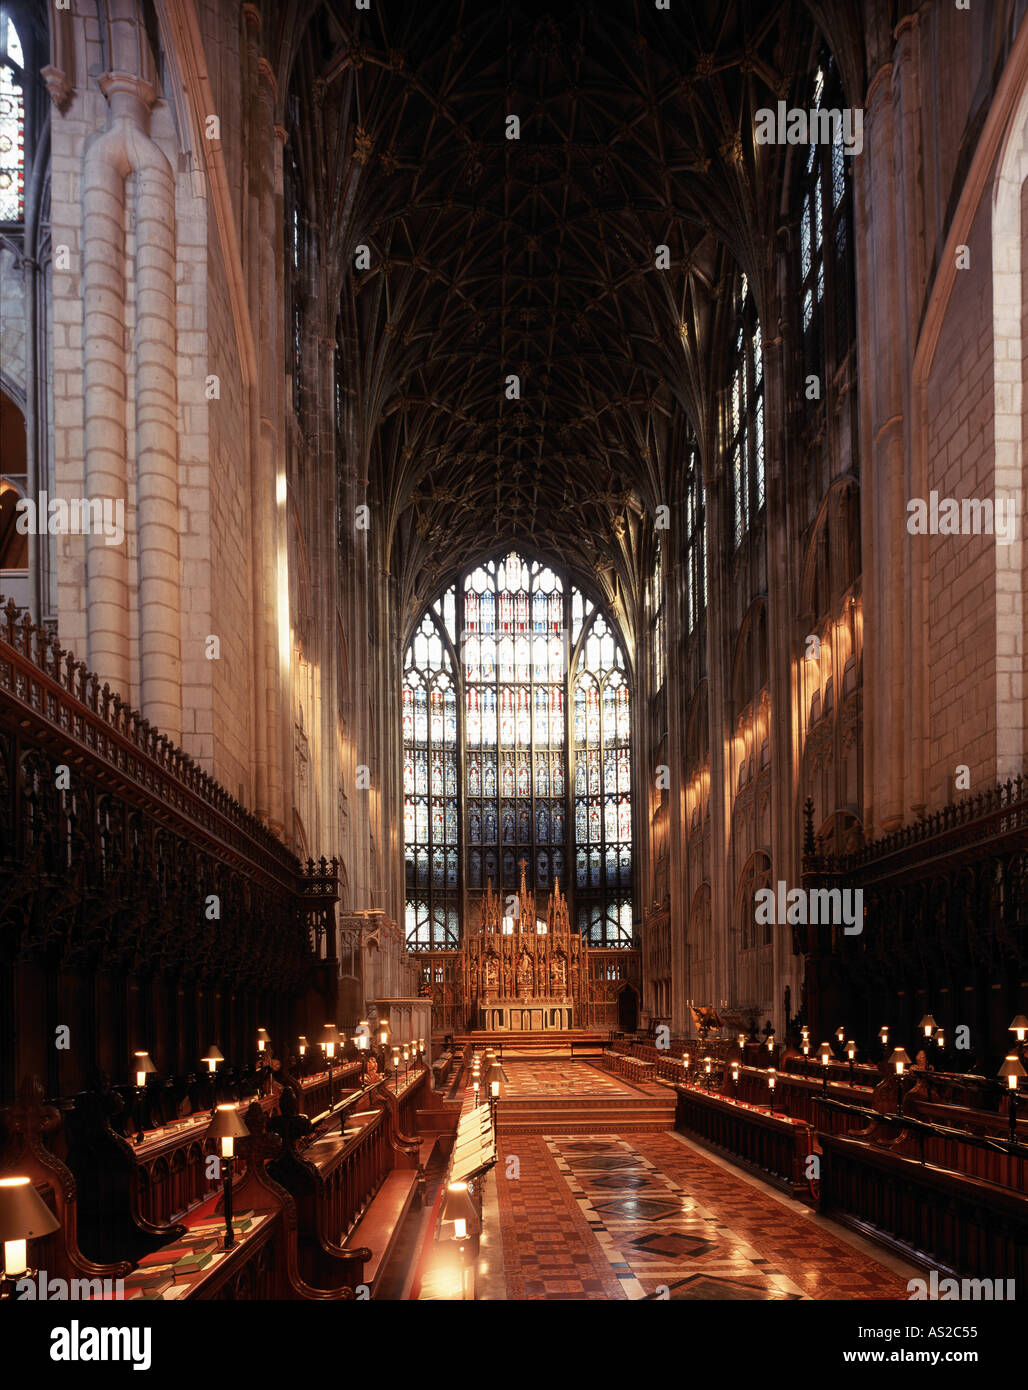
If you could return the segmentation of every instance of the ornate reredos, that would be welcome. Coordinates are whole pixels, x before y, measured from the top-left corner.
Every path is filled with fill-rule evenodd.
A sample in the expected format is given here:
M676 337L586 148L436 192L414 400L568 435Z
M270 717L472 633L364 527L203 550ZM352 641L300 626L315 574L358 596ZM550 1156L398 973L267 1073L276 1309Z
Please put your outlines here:
M522 860L520 887L514 903L518 911L505 914L506 901L495 892L490 879L482 901L479 926L465 937L463 956L465 995L466 1000L543 999L561 1002L581 998L580 965L583 953L580 938L571 926L566 899L557 879L548 897L545 919L537 915L535 896L526 883L526 861Z

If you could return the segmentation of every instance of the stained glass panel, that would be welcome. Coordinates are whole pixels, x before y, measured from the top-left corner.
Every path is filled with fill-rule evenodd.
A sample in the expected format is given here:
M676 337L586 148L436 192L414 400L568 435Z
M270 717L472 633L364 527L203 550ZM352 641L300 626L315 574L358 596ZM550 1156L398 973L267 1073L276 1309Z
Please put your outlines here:
M25 167L24 130L24 103L20 72L11 64L0 64L0 222L22 222L24 215L24 181ZM11 44L12 24L4 19L7 30L7 53L13 60L16 56Z

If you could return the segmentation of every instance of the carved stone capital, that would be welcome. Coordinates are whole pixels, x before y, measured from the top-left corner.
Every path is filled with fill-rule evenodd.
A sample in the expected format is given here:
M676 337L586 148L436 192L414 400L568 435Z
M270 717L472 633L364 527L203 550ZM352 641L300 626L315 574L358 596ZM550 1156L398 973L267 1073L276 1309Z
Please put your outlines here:
M148 116L156 101L156 93L153 85L139 76L124 72L107 72L100 76L98 86L115 114L133 114L144 120ZM138 105L142 111L132 110Z

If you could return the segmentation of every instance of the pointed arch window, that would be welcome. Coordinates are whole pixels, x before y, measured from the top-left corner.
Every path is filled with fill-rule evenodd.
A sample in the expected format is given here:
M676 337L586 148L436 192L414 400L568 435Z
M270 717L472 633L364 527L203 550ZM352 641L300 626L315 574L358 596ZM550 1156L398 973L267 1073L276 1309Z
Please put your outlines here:
M25 105L24 56L19 34L10 16L0 10L0 224L21 224L24 219L25 171Z
M407 943L412 950L458 945L461 900L472 904L490 883L503 894L517 892L523 860L528 883L544 896L557 881L582 908L577 919L591 941L632 944L632 836L630 794L630 696L625 658L613 629L585 595L548 566L513 551L468 570L425 611L405 655L403 701L404 801ZM443 741L440 746L430 703L435 689L443 698ZM444 765L443 789L437 794L431 779L435 760ZM587 870L579 892L575 870L582 850ZM569 738L569 705L581 724ZM575 776L584 779L582 795L571 789Z
M459 886L458 697L451 652L433 614L426 613L409 646L405 657L402 702L404 754L403 773L406 892L406 938L411 949L456 947L459 943Z
M800 182L799 235L798 239L802 337L805 375L818 375L824 393L825 378L835 373L845 358L852 342L854 319L851 306L853 272L851 254L852 179L850 158L846 155L841 120L834 123L834 142L826 144L811 142ZM812 109L841 110L846 103L836 66L830 55L824 54L814 75L810 99Z
M695 631L707 606L707 572L705 546L705 495L697 450L691 450L685 485L686 505L686 629L689 636Z
M740 545L765 503L764 393L762 335L753 295L747 277L742 274L738 293L733 366L727 414L727 437L733 500L735 545Z

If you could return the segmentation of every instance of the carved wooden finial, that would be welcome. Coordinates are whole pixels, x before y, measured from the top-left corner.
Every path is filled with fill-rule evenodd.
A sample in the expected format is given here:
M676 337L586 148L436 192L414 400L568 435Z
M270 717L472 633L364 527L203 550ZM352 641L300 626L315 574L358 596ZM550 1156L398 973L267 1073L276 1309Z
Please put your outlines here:
M813 856L816 852L813 823L814 811L814 803L812 798L808 797L805 801L803 810L804 822L804 844L803 851L805 856Z

